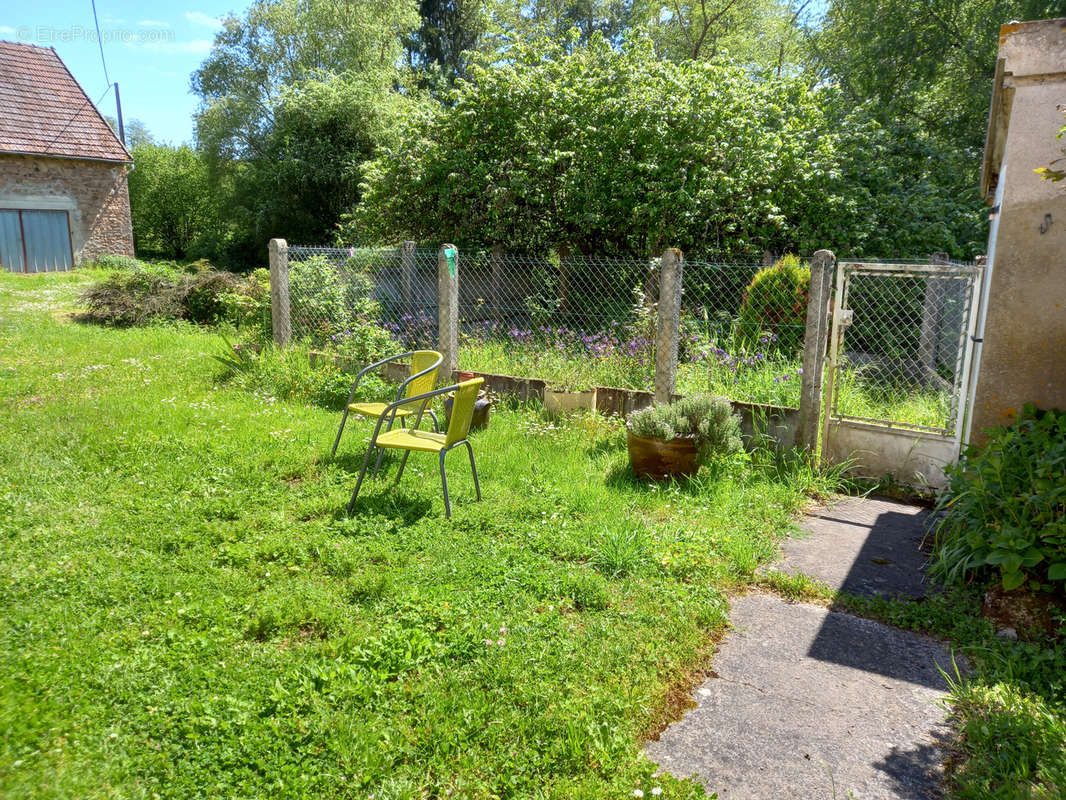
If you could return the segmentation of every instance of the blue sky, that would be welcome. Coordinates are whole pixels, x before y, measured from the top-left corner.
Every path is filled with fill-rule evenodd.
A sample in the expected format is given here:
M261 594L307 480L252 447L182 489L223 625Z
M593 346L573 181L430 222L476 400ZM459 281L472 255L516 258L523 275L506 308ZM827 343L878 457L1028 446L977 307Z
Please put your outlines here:
M162 3L97 0L96 5L110 81L119 83L125 119L139 118L157 140L179 143L192 140L191 115L197 106L197 98L189 92L189 77L208 53L220 20L231 11L240 12L246 5L234 1L198 0L183 10ZM91 0L41 0L7 5L0 19L0 39L53 47L92 100L96 103L107 88L94 27ZM116 115L113 92L98 103L102 114Z

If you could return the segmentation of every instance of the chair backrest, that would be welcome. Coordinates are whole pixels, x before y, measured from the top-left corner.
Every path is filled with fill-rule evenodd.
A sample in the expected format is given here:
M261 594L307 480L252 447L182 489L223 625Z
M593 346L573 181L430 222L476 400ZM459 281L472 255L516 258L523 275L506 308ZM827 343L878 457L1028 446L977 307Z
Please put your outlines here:
M430 350L421 350L413 352L411 360L411 375L415 375L424 370L429 370L426 374L410 380L405 389L405 397L412 397L432 391L436 385L440 365L443 361L443 356L438 352Z
M484 378L475 378L466 381L460 382L455 392L445 444L451 445L466 438L470 428L475 405L480 387L484 382Z

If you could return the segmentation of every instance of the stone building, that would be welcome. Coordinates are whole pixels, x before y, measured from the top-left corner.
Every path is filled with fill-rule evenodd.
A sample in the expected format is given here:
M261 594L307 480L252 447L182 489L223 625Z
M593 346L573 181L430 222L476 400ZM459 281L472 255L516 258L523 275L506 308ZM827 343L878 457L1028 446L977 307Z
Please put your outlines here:
M1009 423L1026 402L1042 408L1066 408L1066 184L1044 180L1034 171L1062 158L1066 139L1055 138L1066 118L1066 18L1007 24L1000 29L999 51L984 159L982 188L991 206L991 225L983 300L979 314L970 439L982 442L982 429Z
M133 163L130 155L53 49L0 41L0 268L10 272L33 272L66 270L104 254L133 255L133 242L126 172Z

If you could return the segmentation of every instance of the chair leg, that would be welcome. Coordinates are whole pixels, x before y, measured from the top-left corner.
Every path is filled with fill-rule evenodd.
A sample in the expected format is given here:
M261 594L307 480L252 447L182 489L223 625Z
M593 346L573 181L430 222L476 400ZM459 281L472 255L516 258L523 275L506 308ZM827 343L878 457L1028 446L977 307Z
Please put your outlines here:
M398 473L396 477L396 484L398 484L401 478L405 468L406 463L411 451L405 450Z
M337 450L346 421L350 410L346 407L343 413L342 418L331 452L331 457L334 456Z
M366 473L372 452L375 448L375 444L371 443L364 458L360 473L350 501L347 508L347 513L350 515L353 509Z
M433 422L435 432L440 433L440 427L438 419L432 409L427 409L427 413L431 418Z
M471 444L467 441L464 442L468 451L472 474L475 485L477 501L481 502L482 498L478 477L474 456Z
M384 452L384 448L379 448L378 456L374 467L373 476L376 477L380 469ZM394 419L390 419L385 431L390 431L395 420ZM401 424L403 421L403 417L401 417Z
M439 465L442 483L443 495L446 514L446 517L450 518L451 513L449 496L445 468L445 457L448 450L441 450L439 458Z

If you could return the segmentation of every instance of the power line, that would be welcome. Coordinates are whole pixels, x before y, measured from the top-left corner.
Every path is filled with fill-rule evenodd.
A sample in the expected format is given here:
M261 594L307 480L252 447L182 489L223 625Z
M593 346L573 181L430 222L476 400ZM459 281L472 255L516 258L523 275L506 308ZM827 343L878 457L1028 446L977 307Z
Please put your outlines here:
M48 154L50 148L54 145L81 113L88 103L92 102L88 95L85 95L85 99L74 112L64 126L43 149L43 154ZM109 85L94 105L98 107L100 103L113 86Z
M91 4L93 13L100 55L106 82L110 89L111 83L109 77L103 50L103 43L95 4L95 0L91 0Z

